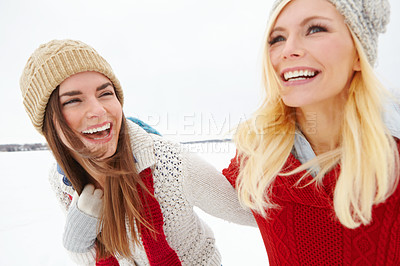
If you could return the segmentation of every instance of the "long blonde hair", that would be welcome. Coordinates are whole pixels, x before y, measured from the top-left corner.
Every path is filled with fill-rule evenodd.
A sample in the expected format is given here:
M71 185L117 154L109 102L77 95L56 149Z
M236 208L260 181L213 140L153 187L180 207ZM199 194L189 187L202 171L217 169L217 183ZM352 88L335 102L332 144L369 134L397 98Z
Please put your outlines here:
M334 207L335 213L341 224L349 228L356 228L362 224L367 225L371 220L373 206L386 200L393 192L398 182L398 163L399 157L396 143L382 120L383 100L382 93L387 92L381 83L377 79L373 69L369 63L360 42L350 30L360 60L361 70L355 73L350 86L346 103L341 131L341 141L338 148L320 155L289 173L283 171L283 167L293 148L296 126L295 110L285 105L279 95L280 82L272 66L269 55L268 36L280 12L289 1L282 1L271 16L268 24L264 42L263 69L263 82L266 95L261 105L250 119L240 124L234 138L240 161L240 171L237 180L237 187L241 202L263 216L267 216L266 209L275 207L271 193L273 184L277 175L288 175L301 172L306 169L309 175L312 167L322 167L315 179L315 185L320 185L325 174L336 165L340 164L341 170L334 192Z

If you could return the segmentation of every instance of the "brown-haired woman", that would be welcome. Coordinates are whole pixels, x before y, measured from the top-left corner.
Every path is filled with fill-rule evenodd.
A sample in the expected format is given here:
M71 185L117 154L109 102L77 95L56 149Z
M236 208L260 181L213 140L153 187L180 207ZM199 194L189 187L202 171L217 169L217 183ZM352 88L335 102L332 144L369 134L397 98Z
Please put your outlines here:
M56 160L68 179L63 181L63 177L55 169L49 177L58 197L67 212L67 216L63 242L75 262L81 264L118 265L118 261L138 265L221 265L221 259L211 230L193 211L194 204L214 216L242 224L255 224L251 213L241 208L234 190L220 173L196 156L185 152L178 145L155 134L148 133L139 126L125 118L122 110L123 94L120 84L109 65L93 48L79 41L69 40L54 40L40 46L28 60L20 81L25 107L36 129L44 135Z

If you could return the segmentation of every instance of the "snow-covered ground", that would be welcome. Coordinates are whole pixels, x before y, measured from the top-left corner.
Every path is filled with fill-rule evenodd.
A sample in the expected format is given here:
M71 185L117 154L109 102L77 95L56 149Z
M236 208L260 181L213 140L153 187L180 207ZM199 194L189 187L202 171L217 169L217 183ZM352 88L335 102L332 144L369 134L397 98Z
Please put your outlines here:
M0 266L20 265L41 266L50 265L55 266L74 265L69 259L61 244L61 239L64 223L64 215L58 205L47 181L48 170L54 161L49 151L32 151L28 152L6 152L0 153L0 167L1 171L0 180ZM217 239L217 244L223 257L223 266L249 265L254 266L268 265L267 257L261 237L257 228L236 225L210 216L200 211L200 215L213 229ZM187 146L190 151L198 153L220 170L226 167L235 152L233 145L226 143L205 143Z

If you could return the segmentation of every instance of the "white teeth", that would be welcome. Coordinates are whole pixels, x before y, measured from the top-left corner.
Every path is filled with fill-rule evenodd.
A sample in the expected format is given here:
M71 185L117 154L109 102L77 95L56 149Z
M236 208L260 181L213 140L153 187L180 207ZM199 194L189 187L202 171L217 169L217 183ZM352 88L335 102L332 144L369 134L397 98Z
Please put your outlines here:
M91 134L102 131L109 129L111 125L112 124L108 123L103 126L98 128L94 128L82 131L82 133L87 134Z
M306 78L307 77L311 77L316 75L316 73L315 71L307 70L301 70L297 71L296 69L296 71L292 71L286 72L284 74L284 78L286 81L290 79L295 80L302 80Z

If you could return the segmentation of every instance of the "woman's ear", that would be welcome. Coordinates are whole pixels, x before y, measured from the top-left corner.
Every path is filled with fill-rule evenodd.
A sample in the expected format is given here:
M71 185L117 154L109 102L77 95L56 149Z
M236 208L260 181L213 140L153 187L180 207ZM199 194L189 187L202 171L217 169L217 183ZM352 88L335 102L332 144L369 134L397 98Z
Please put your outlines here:
M353 70L356 71L361 71L361 67L360 58L358 55L354 62L353 66Z

